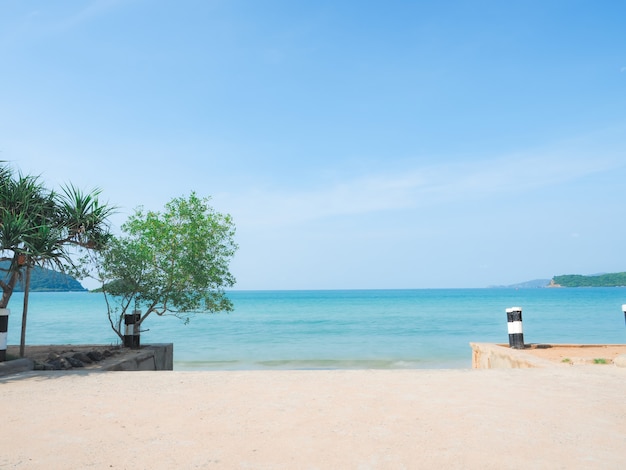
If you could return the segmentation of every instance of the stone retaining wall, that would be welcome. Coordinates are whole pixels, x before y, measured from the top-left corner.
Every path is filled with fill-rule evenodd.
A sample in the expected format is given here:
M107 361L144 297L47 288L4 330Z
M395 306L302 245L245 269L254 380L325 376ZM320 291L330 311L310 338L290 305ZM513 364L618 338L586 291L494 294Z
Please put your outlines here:
M114 353L97 359L92 363L79 365L78 369L69 363L68 359L75 359L77 353L90 354L85 352L95 348L101 349L106 347L98 345L39 346L31 347L31 350L37 350L39 354L28 357L12 360L0 363L0 376L4 376L27 371L56 369L65 370L69 369L96 371L160 371L173 370L173 343L160 343L145 345L136 350L124 348L112 348ZM52 353L66 367L47 367L42 367L41 352L47 349L57 351ZM14 346L9 348L15 355L17 348ZM68 351L63 353L64 349Z

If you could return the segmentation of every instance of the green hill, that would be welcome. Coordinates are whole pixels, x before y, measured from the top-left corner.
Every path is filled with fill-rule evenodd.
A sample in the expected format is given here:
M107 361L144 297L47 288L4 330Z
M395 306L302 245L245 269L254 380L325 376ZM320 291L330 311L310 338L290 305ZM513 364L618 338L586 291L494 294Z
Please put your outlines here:
M45 268L35 267L31 274L31 281L30 288L31 292L56 292L83 291L87 290L75 279L69 275ZM19 282L15 289L15 292L23 292L23 283ZM0 262L0 270L8 268L9 262ZM4 271L0 271L0 275L3 279L6 274Z
M566 287L619 287L626 286L626 272L622 272L618 273L613 273L589 276L577 275L562 275L553 277L553 283L555 286Z

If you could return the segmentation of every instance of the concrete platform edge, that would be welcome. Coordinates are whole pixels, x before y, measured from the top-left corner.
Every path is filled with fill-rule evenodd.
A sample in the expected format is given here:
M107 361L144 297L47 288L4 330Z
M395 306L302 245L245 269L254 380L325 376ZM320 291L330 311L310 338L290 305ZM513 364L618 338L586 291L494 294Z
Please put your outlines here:
M156 343L144 345L139 350L125 349L123 352L103 361L95 368L90 368L90 371L98 370L105 371L162 371L173 370L173 343ZM10 375L22 372L31 371L34 369L34 360L27 358L21 358L0 363L0 376Z

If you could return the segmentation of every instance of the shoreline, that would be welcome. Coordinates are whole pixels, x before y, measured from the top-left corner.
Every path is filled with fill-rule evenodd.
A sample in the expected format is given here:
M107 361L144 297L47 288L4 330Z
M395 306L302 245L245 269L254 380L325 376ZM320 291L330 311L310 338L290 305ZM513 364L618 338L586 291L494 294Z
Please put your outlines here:
M549 369L467 370L340 370L324 371L84 372L28 373L1 378L2 412L8 431L4 434L0 465L10 468L226 468L278 469L287 468L555 468L622 468L626 433L626 403L626 369L613 367L575 367Z
M319 371L334 370L434 370L438 369L451 370L459 370L471 368L471 349L468 348L468 357L463 359L409 359L285 359L252 361L248 360L228 360L220 361L200 360L196 361L190 360L174 360L174 371L189 372L234 371L278 371L301 370Z
M532 358L545 359L555 366L594 365L614 365L619 356L619 366L623 367L626 362L626 344L563 344L527 343L524 349L510 349L507 344L484 343L468 343L468 357L462 359L449 357L420 359L416 358L390 358L340 359L330 358L310 359L244 360L240 359L222 360L197 360L173 359L170 351L169 367L162 369L188 372L219 371L257 371L310 370L459 370L480 366L476 364L476 347L498 349L501 355L525 357L532 361ZM61 355L65 356L95 352L105 353L105 357L113 356L113 358L130 354L134 350L126 350L118 345L67 345L27 345L25 358L36 363L42 363L51 355ZM19 345L9 345L6 353L16 359L19 354ZM7 366L7 372L2 372L3 366L9 363L0 363L0 375L5 375L13 369ZM87 368L98 368L98 363L83 365ZM147 350L157 345L145 344L142 349ZM508 367L523 367L510 364Z

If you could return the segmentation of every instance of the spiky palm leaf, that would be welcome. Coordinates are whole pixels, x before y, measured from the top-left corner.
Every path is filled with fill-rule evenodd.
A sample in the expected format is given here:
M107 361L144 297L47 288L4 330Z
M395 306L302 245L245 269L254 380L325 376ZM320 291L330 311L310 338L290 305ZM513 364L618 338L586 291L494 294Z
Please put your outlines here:
M24 268L28 274L33 265L50 265L63 271L75 267L67 247L68 243L90 248L101 247L109 238L107 219L114 209L105 205L100 205L98 200L99 190L89 193L84 193L72 185L66 186L60 195L45 189L38 177L19 175L16 179L9 168L2 166L0 170L0 257L11 261L10 266L0 284L2 295L0 299L0 308L6 307ZM21 348L23 354L27 308L28 288L25 286Z
M62 187L62 194L57 196L57 205L59 209L59 216L67 231L67 241L85 247L97 249L103 246L108 239L109 234L108 217L117 209L113 206L103 205L99 202L100 189L96 189L88 194L70 184Z

